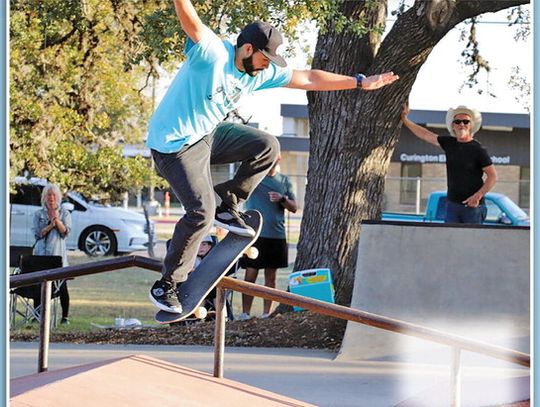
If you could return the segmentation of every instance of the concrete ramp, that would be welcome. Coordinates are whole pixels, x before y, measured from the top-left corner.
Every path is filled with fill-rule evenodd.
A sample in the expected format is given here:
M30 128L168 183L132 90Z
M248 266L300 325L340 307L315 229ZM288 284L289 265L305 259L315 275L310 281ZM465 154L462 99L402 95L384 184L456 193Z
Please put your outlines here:
M357 264L351 307L414 323L525 352L529 352L530 319L530 232L528 228L471 227L428 226L380 223L373 222L362 225ZM341 358L362 359L392 355L401 348L397 346L405 336L355 323L349 321L340 353ZM422 341L421 350L430 345Z
M530 231L526 229L409 225L372 222L362 226L351 307L523 352L530 353ZM396 384L404 400L419 391L413 387L415 374L420 370L435 369L449 378L452 355L450 347L356 323L349 321L338 358L342 361L362 360L376 362L395 362L407 368ZM488 388L495 388L506 395L521 395L510 401L516 401L528 397L529 393L515 390L516 382L521 390L528 381L529 369L470 352L461 354L463 397L484 396L486 403L477 405L489 405L495 392L484 391ZM427 392L441 386L434 377L424 384ZM443 391L446 397L450 392L447 387L434 393L438 395ZM508 398L500 397L499 402L509 402ZM519 381L511 379L521 377Z
M215 405L236 407L241 406L296 407L312 405L227 379L218 379L208 374L146 356L133 355L130 356L17 378L10 381L10 406L15 407L47 406L55 407L116 406L145 407L171 405L188 406L211 406Z

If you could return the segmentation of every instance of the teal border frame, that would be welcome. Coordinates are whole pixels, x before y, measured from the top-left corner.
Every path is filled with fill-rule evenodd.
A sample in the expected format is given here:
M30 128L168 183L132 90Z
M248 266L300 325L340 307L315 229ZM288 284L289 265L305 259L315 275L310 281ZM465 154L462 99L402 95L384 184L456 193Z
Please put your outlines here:
M540 18L540 9L537 2L536 7L533 4L533 67L532 100L533 104L532 109L532 141L533 147L531 161L533 168L533 189L532 200L533 216L531 216L532 222L532 234L531 273L531 277L533 284L532 296L533 314L532 322L533 326L532 335L532 347L531 351L532 361L531 371L532 379L531 405L534 405L537 399L536 395L540 388L540 379L536 371L537 352L540 344L540 340L538 337L538 313L540 309L540 303L538 299L538 291L540 288L540 284L537 272L537 259L539 246L539 239L538 224L536 217L540 210L540 204L537 198L538 178L540 172L539 167L534 160L540 158L540 143L535 137L538 133L539 104L538 103L540 99L537 90L537 84L539 79L538 70L539 35L536 26Z
M0 387L0 400L6 400L7 406L7 385L9 377L7 358L9 341L7 340L9 332L7 328L7 299L8 275L7 232L6 212L7 192L7 173L8 159L7 155L8 135L7 115L8 99L8 83L7 76L8 58L7 40L8 26L8 7L9 2L5 1L0 8L1 43L0 48L2 57L0 65L0 89L2 89L2 95L0 98L0 130L4 137L0 147L0 154L3 159L3 165L0 169L0 174L4 180L2 188L2 198L0 204L0 257L4 262L4 277L2 280L2 289L4 302L2 306L1 327L2 331L0 337L2 348L0 354L2 371L1 369L0 376L4 378Z

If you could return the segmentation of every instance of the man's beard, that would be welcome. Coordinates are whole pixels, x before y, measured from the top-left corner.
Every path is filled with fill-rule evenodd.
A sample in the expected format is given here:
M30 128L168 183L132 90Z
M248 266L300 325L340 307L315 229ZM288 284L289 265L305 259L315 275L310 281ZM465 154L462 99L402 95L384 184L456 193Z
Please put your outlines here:
M459 139L466 137L469 135L469 131L466 129L457 129L459 130L455 130L456 137Z
M250 57L242 59L243 66L246 73L252 77L255 77L259 71L262 71L262 69L255 69L253 63L253 53Z

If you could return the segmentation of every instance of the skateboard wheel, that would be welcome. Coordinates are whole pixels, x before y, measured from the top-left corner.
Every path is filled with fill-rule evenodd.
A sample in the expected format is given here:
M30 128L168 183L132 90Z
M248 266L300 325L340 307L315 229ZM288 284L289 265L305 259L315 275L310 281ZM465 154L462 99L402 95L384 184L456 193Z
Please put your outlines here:
M257 248L252 246L246 250L246 254L248 258L253 259L257 258L259 254L259 252Z
M202 307L198 307L195 311L194 313L195 317L199 319L203 319L206 318L208 312L207 312L206 308Z

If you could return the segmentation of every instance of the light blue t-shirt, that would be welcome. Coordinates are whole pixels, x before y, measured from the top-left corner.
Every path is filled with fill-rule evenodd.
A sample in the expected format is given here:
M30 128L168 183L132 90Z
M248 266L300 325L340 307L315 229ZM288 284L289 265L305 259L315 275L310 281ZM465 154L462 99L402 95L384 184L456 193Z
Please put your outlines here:
M267 175L260 183L253 192L249 198L244 204L246 209L255 209L261 212L263 219L263 225L260 236L265 238L282 239L286 239L285 220L284 214L286 210L280 202L271 202L268 193L272 191L278 192L282 195L286 195L289 199L296 200L291 183L288 177L280 173L277 173L273 176Z
M282 68L271 63L267 69L261 71L254 77L238 70L234 64L235 48L230 42L221 40L217 35L207 28L201 40L196 44L188 40L185 50L186 59L150 120L146 145L150 148L163 153L170 153L179 151L185 143L194 144L215 129L230 111L238 108L241 97L257 90L285 86L291 81L292 73L291 68Z

